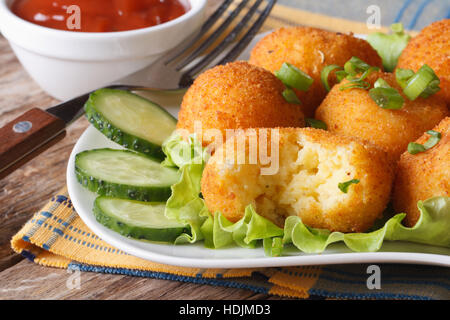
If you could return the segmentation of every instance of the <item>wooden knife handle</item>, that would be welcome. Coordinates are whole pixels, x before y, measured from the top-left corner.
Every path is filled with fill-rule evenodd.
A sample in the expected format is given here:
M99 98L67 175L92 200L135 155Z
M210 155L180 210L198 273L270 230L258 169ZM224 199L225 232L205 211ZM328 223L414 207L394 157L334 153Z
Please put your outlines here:
M10 122L0 129L0 180L21 166L41 153L60 140L65 136L65 122L62 120L38 108L33 108L22 115Z

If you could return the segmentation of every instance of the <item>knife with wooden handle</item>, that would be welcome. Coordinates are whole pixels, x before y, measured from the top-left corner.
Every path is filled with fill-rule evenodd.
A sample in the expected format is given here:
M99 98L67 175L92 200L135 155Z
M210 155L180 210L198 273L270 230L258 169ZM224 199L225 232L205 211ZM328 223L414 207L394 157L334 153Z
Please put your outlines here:
M15 170L35 157L65 137L66 127L81 116L84 112L83 107L89 96L89 93L50 108L45 111L37 108L33 108L7 124L0 129L0 179L4 178Z

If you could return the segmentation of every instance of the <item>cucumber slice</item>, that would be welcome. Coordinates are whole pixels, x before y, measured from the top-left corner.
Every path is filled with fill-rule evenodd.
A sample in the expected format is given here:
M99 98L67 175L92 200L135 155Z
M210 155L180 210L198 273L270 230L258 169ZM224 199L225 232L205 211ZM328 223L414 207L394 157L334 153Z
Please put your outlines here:
M163 161L165 156L161 148L162 143L169 137L176 128L176 119L166 111L158 105L142 97L127 91L112 89L100 89L91 94L85 105L86 115L90 123L111 140L119 144L128 149L143 153Z
M143 201L165 201L171 196L171 186L179 181L179 174L177 170L170 168L164 167L158 162L142 154L126 150L104 149L96 149L82 152L76 155L75 162L75 171L78 181L84 186L90 190L100 195Z
M143 202L104 197L100 196L95 200L93 211L97 221L110 229L128 237L153 241L174 242L177 237L183 233L189 232L189 227L172 220L167 219L164 214L165 208L165 203L157 202Z

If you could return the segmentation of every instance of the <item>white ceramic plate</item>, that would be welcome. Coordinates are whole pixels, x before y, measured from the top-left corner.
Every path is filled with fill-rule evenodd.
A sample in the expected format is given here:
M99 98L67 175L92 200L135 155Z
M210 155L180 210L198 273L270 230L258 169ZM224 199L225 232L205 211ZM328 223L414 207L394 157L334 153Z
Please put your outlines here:
M408 263L438 265L450 267L450 249L403 242L385 242L380 251L368 253L358 253L350 251L342 244L332 244L323 254L306 254L287 248L284 257L265 257L263 248L253 249L246 249L238 247L214 250L205 248L202 243L191 245L176 245L151 243L128 238L108 229L96 221L92 211L95 194L85 189L77 182L74 172L74 159L76 154L84 150L108 147L122 149L120 146L110 141L94 128L90 126L81 136L73 149L68 163L67 174L67 182L69 194L75 208L81 218L92 231L109 244L135 256L155 262L186 267L207 268L243 268L312 265L356 263ZM182 97L178 95L150 95L146 93L145 96L167 108L172 114L177 115L179 105ZM239 58L247 60L249 49Z

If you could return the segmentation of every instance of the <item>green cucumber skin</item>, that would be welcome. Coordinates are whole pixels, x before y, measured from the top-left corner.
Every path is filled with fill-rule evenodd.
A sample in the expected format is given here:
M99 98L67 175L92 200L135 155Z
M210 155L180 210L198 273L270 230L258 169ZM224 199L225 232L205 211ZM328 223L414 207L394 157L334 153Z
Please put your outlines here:
M136 186L113 183L98 179L85 172L78 164L78 158L87 152L93 152L98 150L89 150L77 154L75 158L75 174L77 179L80 184L89 190L103 196L114 197L124 199L135 200L145 202L153 201L154 202L165 202L171 195L171 186L165 186L158 187L150 186ZM128 151L122 150L125 152L131 152L133 151Z
M165 155L162 150L161 146L158 145L128 133L124 132L112 124L99 112L95 108L95 101L96 95L107 93L125 92L128 94L133 94L126 91L113 89L100 89L91 94L84 107L85 108L86 116L89 122L109 139L128 149L142 153L160 161L165 160ZM134 95L140 99L145 99L137 95ZM165 112L168 114L172 117L169 113Z
M184 227L164 229L155 229L139 227L132 226L123 222L116 218L104 213L99 204L98 205L99 196L95 201L93 211L95 217L98 222L108 228L124 236L129 237L136 239L163 242L169 242L173 243L180 234L189 232L189 228Z

